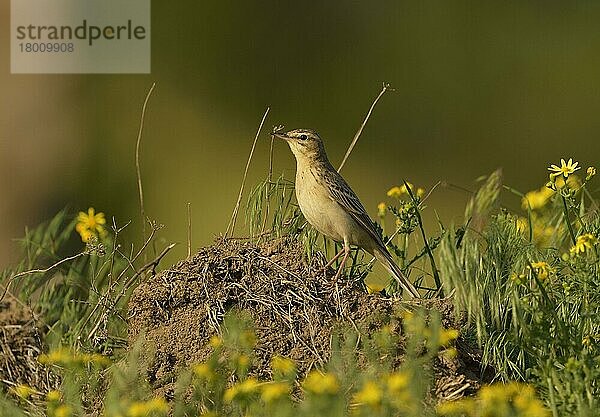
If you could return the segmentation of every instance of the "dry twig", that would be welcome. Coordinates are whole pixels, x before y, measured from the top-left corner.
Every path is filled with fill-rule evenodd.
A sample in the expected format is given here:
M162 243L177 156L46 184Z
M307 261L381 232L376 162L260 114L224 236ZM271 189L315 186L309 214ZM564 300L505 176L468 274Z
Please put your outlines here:
M152 93L155 87L156 83L154 82L150 88L148 92L144 101L141 114L140 123L136 144L135 158L138 189L140 204L140 208L141 214L143 239L145 239L145 235L146 229L145 222L146 224L142 182L140 164L140 148L145 115L147 104Z
M226 231L225 236L233 235L239 210L248 171L258 138L262 129L263 125L270 110L270 107L267 107L261 121L255 137L253 143L246 165L237 201L231 218Z
M187 204L188 231L187 248L187 258L191 258L192 244L192 229L191 208L191 204L189 201Z
M365 118L360 126L347 150L345 155L337 171L340 172L344 165L357 142L373 111L376 105L380 99L388 90L393 91L389 83L384 82L382 89L378 95L374 100Z

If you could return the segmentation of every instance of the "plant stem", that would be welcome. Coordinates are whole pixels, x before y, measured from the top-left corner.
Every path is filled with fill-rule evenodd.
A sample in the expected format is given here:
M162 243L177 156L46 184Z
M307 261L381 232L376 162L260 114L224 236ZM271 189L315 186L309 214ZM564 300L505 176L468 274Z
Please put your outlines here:
M550 377L547 378L548 389L550 400L553 416L554 417L558 417L558 413L555 401L554 394L554 388Z
M440 298L444 298L441 282L433 254L428 242L424 228L417 201L408 183L405 180L404 183L405 187L408 192L415 207L415 211L418 223L427 253L430 260L433 275L436 286L436 290L439 291Z
M389 83L384 82L382 89L378 95L374 100L366 116L358 130L355 135L345 154L343 159L337 171L340 172L357 142L374 109L378 102L387 90L394 91L391 87Z
M576 238L570 222L569 215L569 213L566 198L562 194L561 192L561 197L563 204L563 209L565 216L565 221L567 225L573 244L576 244Z
M142 240L146 239L146 217L145 212L143 191L142 182L140 163L140 148L144 123L145 114L147 105L151 95L156 85L155 81L150 88L147 94L143 104L141 113L140 122L136 144L135 153L135 159L138 190L140 205L140 210L142 225Z
M249 156L246 165L243 176L237 201L231 218L226 230L225 236L233 236L236 224L237 217L240 206L248 171L257 142L259 136L270 109L268 106L265 111L255 136Z

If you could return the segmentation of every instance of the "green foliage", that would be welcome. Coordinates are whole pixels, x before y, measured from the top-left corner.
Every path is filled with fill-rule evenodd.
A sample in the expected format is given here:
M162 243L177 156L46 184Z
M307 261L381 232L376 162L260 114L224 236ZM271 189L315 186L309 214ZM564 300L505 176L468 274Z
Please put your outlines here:
M598 217L596 213L584 211L585 182L559 181L553 178L554 193L541 190L534 193L546 193L545 200L538 195L527 194L538 201L532 205L524 198L524 207L529 207L529 220L523 220L504 211L485 217L478 230L468 230L461 242L452 234L447 234L442 241L440 256L443 281L448 290L453 289L456 305L466 312L484 353L484 361L495 369L499 378L533 381L544 396L555 415L588 415L599 408L600 352L597 336L600 332L600 296L594 289L599 285L597 245ZM470 203L473 217L478 214L477 209L498 206L498 176L492 175ZM553 236L549 240L547 229ZM545 246L551 241L555 246ZM555 222L559 218L563 225Z
M516 417L520 416L535 417L550 417L550 412L537 397L533 387L515 381L505 384L496 384L484 387L480 389L475 398L466 398L453 402L449 402L441 404L437 407L438 414L443 416L470 417Z
M28 413L25 411L24 407L20 407L12 400L5 396L0 393L0 407L4 415L14 417L27 417Z
M19 240L23 251L22 261L12 270L8 269L0 272L0 281L27 299L31 297L42 288L47 287L50 280L55 271L40 271L35 273L22 275L19 279L11 279L13 275L29 270L43 269L47 265L57 262L64 256L63 249L71 236L75 226L75 219L69 216L65 210L61 210L54 218L32 230L26 227L25 237ZM75 274L79 265L67 264L57 268L66 276Z
M443 295L438 267L434 256L445 230L441 223L438 234L428 238L423 224L422 213L426 208L424 195L426 190L420 188L416 188L405 180L403 185L394 187L389 190L387 195L393 199L393 204L387 205L383 202L378 205L378 217L385 227L386 211L394 217L394 230L389 236L385 236L385 229L381 228L383 239L391 253L395 255L399 266L404 270L408 277L415 272L420 275L412 279L416 287L422 290L426 298ZM391 279L388 288L390 293L394 293L400 290L396 281Z
M255 237L261 237L265 232L269 232L278 237L285 235L296 235L304 225L305 221L300 211L294 201L294 183L280 176L275 180L265 180L259 183L250 193L245 213L246 215L246 222L249 227L250 236Z
M63 210L50 221L26 232L26 236L21 240L24 256L16 268L4 270L0 276L0 283L22 300L28 300L49 328L48 339L49 344L66 345L74 348L111 354L115 348L124 347L126 331L125 320L127 302L133 287L154 264L139 266L152 242L156 232L161 226L151 222L151 234L136 252L131 246L129 254L121 249L120 234L126 226L120 227L113 224L109 233L100 233L90 236L85 245L76 241L74 230L78 220ZM65 253L76 245L84 247L70 257Z
M460 309L466 311L475 328L476 334L482 345L484 359L488 364L492 364L502 377L508 379L512 377L525 378L528 357L525 353L526 346L518 343L530 329L518 320L527 321L526 312L520 307L519 298L510 280L511 271L524 269L535 248L524 240L517 231L515 219L507 215L499 215L488 227L481 239L473 238L468 232L459 248L453 234L447 234L441 242L441 262L442 276L447 288L455 290L454 299Z

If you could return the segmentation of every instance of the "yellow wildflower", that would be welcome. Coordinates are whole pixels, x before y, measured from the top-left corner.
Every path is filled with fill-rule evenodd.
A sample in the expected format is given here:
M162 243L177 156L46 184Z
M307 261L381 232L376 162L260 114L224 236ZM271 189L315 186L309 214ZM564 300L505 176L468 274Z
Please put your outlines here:
M214 335L210 337L209 341L209 345L214 349L215 349L221 346L223 343L222 339L218 336L216 335Z
M137 401L132 403L129 407L127 412L127 416L132 417L145 417L151 414L156 412L161 413L167 413L169 408L165 399L161 397L156 397L148 401Z
M381 389L375 382L371 381L367 381L364 385L361 390L354 395L354 399L357 403L364 404L371 406L375 406L379 405L383 397L383 393Z
M520 285L524 283L525 283L526 275L524 274L518 274L513 272L512 274L511 272L510 278L515 284Z
M367 291L369 294L380 293L385 287L385 285L380 283L376 283L370 282L371 283L366 283Z
M495 384L481 388L477 395L479 402L478 406L483 415L487 415L493 411L499 415L508 415L511 409L515 410L517 415L532 417L545 417L550 415L549 411L544 407L542 402L536 397L535 392L532 387L521 383L513 382L505 384Z
M214 372L210 365L209 365L205 363L202 363L198 364L193 364L192 369L193 373L197 376L205 379L210 380L215 376Z
M521 233L522 233L528 230L529 229L529 225L528 220L522 217L518 217L520 218L517 218L516 223L517 231Z
M89 230L82 225L84 224L78 223L76 226L76 230L80 235L83 242L88 242L93 235L93 233Z
M588 335L588 336L583 337L582 342L582 346L588 348L592 346L592 337Z
M408 386L410 378L406 372L395 372L390 374L387 378L387 388L391 393L396 394L403 390Z
M145 402L133 402L129 407L127 413L128 416L133 417L141 417L146 415L146 406Z
M569 176L566 180L562 177L558 177L553 184L553 188L558 189L562 189L566 187L571 190L575 190L576 191L580 189L582 185L580 178L574 174Z
M556 165L552 164L547 170L551 171L550 178L552 180L556 179L556 177L562 176L566 179L569 175L573 173L577 170L582 168L578 166L578 162L573 162L573 158L569 158L569 161L567 162L563 159L561 159L561 165L560 167Z
M98 365L106 367L112 363L108 357L97 353L76 353L64 348L60 348L55 350L54 350L47 354L43 354L38 357L38 362L45 364L70 365L79 365L92 363Z
M65 404L60 404L54 411L53 416L56 417L70 417L73 413L72 414L72 409L69 405Z
M384 202L380 202L377 207L378 209L378 217L382 218L385 217L386 212L387 210L387 206Z
M111 365L112 364L111 360L107 356L97 353L94 353L84 356L85 361L87 362L96 364L100 366L107 367Z
M406 310L401 313L401 315L403 320L407 322L409 322L413 320L414 318L414 314L412 311Z
M447 346L452 342L457 339L459 335L459 331L455 329L445 329L441 328L440 330L439 337L439 342L441 346Z
M83 212L79 212L77 219L76 230L80 235L83 242L87 242L91 236L101 237L107 235L104 226L106 222L104 214L100 212L96 214L94 208L90 207L87 213Z
M588 249L592 249L598 242L597 238L591 234L587 233L578 237L576 242L574 246L570 250L571 253L576 254L585 253Z
M269 403L285 395L289 394L290 389L288 384L281 382L273 382L263 385L261 397L264 402Z
M74 355L68 350L63 348L59 348L52 351L47 354L43 354L38 357L38 361L43 364L57 364L64 365L72 363Z
M395 186L388 190L387 195L389 197L396 198L400 198L403 194L403 192L401 188L397 186Z
M406 185L407 184L411 191L412 191L415 189L412 183L408 182L405 182L407 183L400 186L401 193L404 194L408 194L408 191Z
M586 173L586 181L588 181L593 177L596 175L596 168L592 166L591 166L587 168Z
M164 413L168 412L169 408L166 400L162 397L156 397L147 402L148 406L148 407L151 412L154 411Z
M550 411L544 407L543 403L536 397L534 389L531 386L516 382L512 382L503 386L500 384L495 384L500 392L501 397L504 390L506 396L504 400L506 402L512 401L514 407L519 415L530 417L545 417L550 415ZM491 410L495 405L493 401L490 405Z
M258 379L251 377L239 383L235 384L231 387L226 390L224 394L223 398L226 402L230 402L239 395L250 394L256 391L259 385Z
M545 186L538 190L528 191L522 199L522 208L526 211L530 206L531 210L538 210L543 208L548 202L555 192Z
M582 345L589 348L596 344L600 341L600 334L595 334L597 335L589 335L585 336L582 340Z
M62 398L62 394L60 391L56 390L50 390L46 395L46 400L49 402L58 402Z
M518 410L520 415L530 417L548 417L551 415L549 410L544 407L543 403L534 396L524 395L522 394L516 397L514 401L515 408Z
M392 333L392 326L388 324L387 324L383 326L382 326L380 330L381 334L384 335L391 335Z
M458 352L456 348L453 347L443 350L441 353L443 357L449 360L455 359L458 354Z
M409 195L406 185L407 184L410 189L417 197L421 197L425 194L425 190L419 187L415 189L414 185L408 182L400 186L395 186L388 190L387 196L398 199L404 195Z
M339 388L339 383L335 375L331 373L322 373L316 370L312 370L305 379L303 383L303 387L308 391L317 394L334 394L338 392Z
M539 262L534 262L533 261L532 266L537 276L541 281L546 280L549 276L549 275L552 270L548 264L545 262L541 261Z
M278 372L283 375L290 375L296 372L296 366L293 360L278 355L274 356L271 362L271 367L273 371Z
M248 355L244 354L240 354L237 358L237 363L238 367L242 368L246 368L250 363L250 358Z
M436 407L437 414L443 416L464 416L462 415L472 416L476 415L477 405L473 398L464 398L454 401L447 401L440 404Z
M24 384L19 384L12 388L12 390L19 398L23 399L27 399L33 394L37 391L28 385Z

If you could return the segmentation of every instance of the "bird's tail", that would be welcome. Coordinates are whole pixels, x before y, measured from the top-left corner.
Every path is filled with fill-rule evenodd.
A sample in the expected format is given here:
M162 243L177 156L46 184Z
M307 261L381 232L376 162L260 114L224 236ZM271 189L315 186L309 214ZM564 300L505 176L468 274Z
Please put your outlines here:
M386 269L394 278L403 289L412 297L420 298L420 295L418 291L406 276L396 264L387 250L383 248L376 248L373 250L373 254L378 261L382 263L382 264Z

